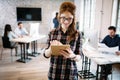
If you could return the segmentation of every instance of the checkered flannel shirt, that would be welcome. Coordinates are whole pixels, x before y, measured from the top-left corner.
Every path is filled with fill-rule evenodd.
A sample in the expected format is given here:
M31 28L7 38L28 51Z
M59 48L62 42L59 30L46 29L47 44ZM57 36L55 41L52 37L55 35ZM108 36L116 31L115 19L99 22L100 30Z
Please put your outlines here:
M48 75L49 80L76 80L77 74L77 68L76 63L75 61L68 58L69 59L64 58L61 54L61 56L53 56L52 54L50 61L50 67ZM63 44L67 44L68 43L67 39L68 35L67 32L65 33L60 29L62 28L58 28L53 30L49 33L48 44L48 48L50 45L50 41L54 40L58 40L59 41ZM77 38L74 40L70 41L70 43L69 43L72 50L76 55L80 55L82 46L82 42L81 35L80 33Z

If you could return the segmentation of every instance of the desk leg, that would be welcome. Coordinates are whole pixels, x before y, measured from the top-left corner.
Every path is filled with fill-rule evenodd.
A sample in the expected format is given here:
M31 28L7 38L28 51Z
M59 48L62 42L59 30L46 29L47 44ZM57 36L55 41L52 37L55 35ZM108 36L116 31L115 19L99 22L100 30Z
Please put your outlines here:
M35 50L36 48L36 52L39 56L41 54L37 52L39 51L38 50L37 39L35 42L36 46Z
M33 49L33 53L36 54L37 54L36 50L37 46L36 48L37 44L36 41L33 41L34 48Z
M31 44L32 48L32 54L29 54L29 56L37 57L36 56L40 54L37 52L37 41L33 41Z
M26 59L26 55L25 54L26 53L25 50L26 52L25 48L25 44L23 44L23 49L24 53L24 61Z
M34 42L35 46L34 44L35 48L34 46L34 53L38 54L37 55L41 54L37 52L38 50L37 40L35 41Z
M105 79L106 80L107 80L107 75L108 77L107 73L107 69L106 68L107 68L105 64Z
M90 71L91 60L89 59L85 56L82 58L82 70L80 71L78 71L78 75L83 79L94 78L95 77L94 74L93 75Z
M99 70L99 65L97 65L96 77L96 80L98 80Z
M88 77L90 77L90 70L91 60L89 58L88 69Z
M100 80L104 80L102 79L107 80L107 76L106 65L100 65L101 67L100 76Z
M31 58L28 58L28 56L26 50L26 43L22 43L21 46L21 58L16 61L25 63L31 60ZM23 51L22 49L23 47Z
M22 44L20 44L21 52L21 61L23 59L23 55L22 48Z

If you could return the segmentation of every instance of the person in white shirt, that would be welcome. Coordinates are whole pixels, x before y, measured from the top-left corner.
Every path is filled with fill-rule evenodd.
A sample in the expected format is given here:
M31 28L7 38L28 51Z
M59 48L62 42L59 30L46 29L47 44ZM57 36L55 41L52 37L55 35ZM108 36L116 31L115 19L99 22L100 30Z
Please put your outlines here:
M15 34L19 37L29 36L27 35L29 35L27 31L23 26L22 22L18 22L18 26L15 30ZM29 54L29 44L28 42L26 48L28 52ZM21 44L23 43L18 43Z
M28 33L27 31L23 26L22 22L20 22L19 21L18 26L15 30L15 34L19 36L20 37L22 37L29 34Z
M17 43L15 42L11 42L12 39L17 38L18 38L18 36L14 34L14 33L11 28L11 25L10 24L6 24L4 30L4 34L3 35L4 37L8 37L10 42L10 47L15 47L16 53L17 56Z

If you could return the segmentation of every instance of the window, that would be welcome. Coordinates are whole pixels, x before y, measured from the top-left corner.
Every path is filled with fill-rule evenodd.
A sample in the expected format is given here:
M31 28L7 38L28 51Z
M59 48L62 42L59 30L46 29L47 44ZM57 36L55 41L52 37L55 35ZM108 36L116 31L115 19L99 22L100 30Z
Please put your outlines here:
M95 4L96 0L81 0L81 9L80 22L80 31L83 31L85 35L86 34L87 34L90 29L94 29L94 25L95 13Z
M120 0L118 0L117 13L116 24L117 30L117 34L120 34Z

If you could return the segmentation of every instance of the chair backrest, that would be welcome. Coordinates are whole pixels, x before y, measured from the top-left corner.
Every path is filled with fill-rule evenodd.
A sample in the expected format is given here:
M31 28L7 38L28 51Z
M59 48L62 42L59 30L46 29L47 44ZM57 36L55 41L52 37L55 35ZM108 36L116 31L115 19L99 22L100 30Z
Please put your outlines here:
M11 44L8 37L4 36L2 36L2 38L3 48L11 48Z

